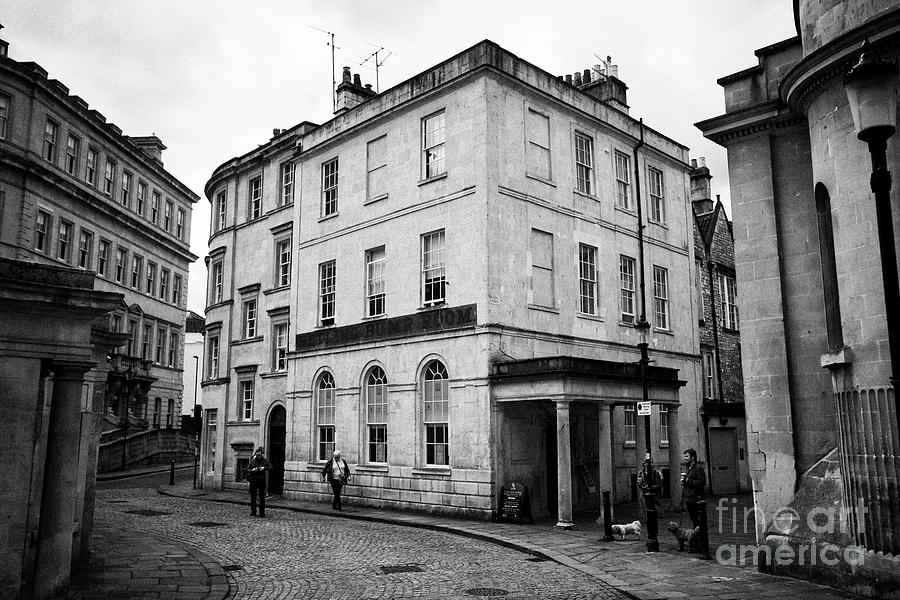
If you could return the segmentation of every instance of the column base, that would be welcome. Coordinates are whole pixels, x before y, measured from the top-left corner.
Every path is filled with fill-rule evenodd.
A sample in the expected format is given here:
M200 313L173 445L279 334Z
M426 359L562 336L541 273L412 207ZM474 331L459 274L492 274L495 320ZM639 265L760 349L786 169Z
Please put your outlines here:
M575 528L574 523L570 522L560 521L554 526L558 530L571 530Z

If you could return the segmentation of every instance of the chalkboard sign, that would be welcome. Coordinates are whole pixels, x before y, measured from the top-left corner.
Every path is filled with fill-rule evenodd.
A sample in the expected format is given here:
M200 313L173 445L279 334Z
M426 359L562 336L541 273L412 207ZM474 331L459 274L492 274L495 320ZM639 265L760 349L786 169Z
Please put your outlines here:
M520 523L525 519L530 523L532 519L530 511L528 492L526 487L520 483L512 482L508 488L501 487L499 512L498 521L509 521Z

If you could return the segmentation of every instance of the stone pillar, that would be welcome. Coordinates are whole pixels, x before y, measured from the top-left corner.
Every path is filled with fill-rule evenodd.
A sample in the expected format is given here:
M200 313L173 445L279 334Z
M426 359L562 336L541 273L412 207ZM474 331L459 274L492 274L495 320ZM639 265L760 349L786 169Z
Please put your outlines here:
M668 427L669 445L668 452L670 475L670 483L671 505L680 505L682 498L682 492L680 475L681 471L680 464L683 452L679 424L678 411L679 405L668 405Z
M558 463L557 467L558 481L558 519L557 528L566 529L574 529L573 516L573 500L571 454L570 406L568 400L557 400L556 405L557 435L557 457Z
M599 450L598 455L599 459L598 480L599 491L613 491L613 483L614 479L613 472L612 427L610 404L598 404L599 440Z
M92 365L76 363L55 363L53 369L53 387L41 504L37 554L35 566L33 598L37 600L53 598L64 592L68 585L71 567L73 544L73 522L75 506L75 495L78 477L81 424L81 401L84 373Z

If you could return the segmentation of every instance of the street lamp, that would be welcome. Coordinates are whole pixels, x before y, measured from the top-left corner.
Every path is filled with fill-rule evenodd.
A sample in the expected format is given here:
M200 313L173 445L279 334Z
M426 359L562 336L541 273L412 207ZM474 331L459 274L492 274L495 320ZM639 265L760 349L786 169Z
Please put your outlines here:
M657 511L655 506L656 495L652 490L655 481L652 459L651 424L651 415L649 411L644 417L645 457L647 464L645 475L645 486L643 490L647 522L647 535L646 548L648 552L659 552ZM640 374L642 389L642 403L645 407L649 406L649 398L647 372L647 368L649 364L648 347L648 341L650 325L643 313L634 327L639 333L641 341L637 344L640 351ZM639 461L639 468L644 470L643 461Z
M895 132L896 126L898 95L897 91L898 67L896 63L881 60L866 41L862 45L860 60L844 77L843 81L858 138L867 144L871 155L872 171L870 182L875 198L876 214L891 365L891 383L895 390L900 379L898 372L900 365L900 289L898 285L897 262L890 197L891 175L887 168L886 142ZM895 400L900 408L900 399L895 392ZM896 417L900 426L900 409Z
M198 458L199 456L199 429L200 425L196 410L197 406L197 402L198 388L197 390L199 367L199 356L195 355L193 357L195 364L193 399L192 420L194 432L194 454L193 477L193 489L196 489L197 485Z

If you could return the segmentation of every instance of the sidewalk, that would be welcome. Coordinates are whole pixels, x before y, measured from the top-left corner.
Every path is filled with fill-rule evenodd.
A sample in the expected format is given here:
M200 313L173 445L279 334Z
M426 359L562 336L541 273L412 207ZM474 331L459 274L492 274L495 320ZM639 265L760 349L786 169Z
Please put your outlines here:
M117 470L97 474L96 479L98 482L115 480L138 477L153 474L170 472L171 464L160 464L158 465L152 465L144 467L131 468L124 471ZM194 462L178 462L175 467L176 471L189 468L193 468Z
M661 521L660 542L662 552L645 553L645 539L610 542L601 541L601 533L593 520L576 520L576 530L558 532L550 521L523 525L464 520L410 512L399 512L345 504L345 510L337 514L326 504L271 497L267 502L267 510L287 510L327 515L339 518L376 521L458 534L520 550L573 568L642 600L676 598L732 600L739 598L820 599L856 598L850 594L806 581L763 574L752 567L742 568L721 565L713 560L700 560L695 555L678 552L674 538L664 529L666 518ZM188 486L161 486L158 490L161 494L204 501L247 504L246 494L236 491L193 490ZM616 506L617 520L621 522L629 508ZM710 522L716 519L715 504L710 502Z

